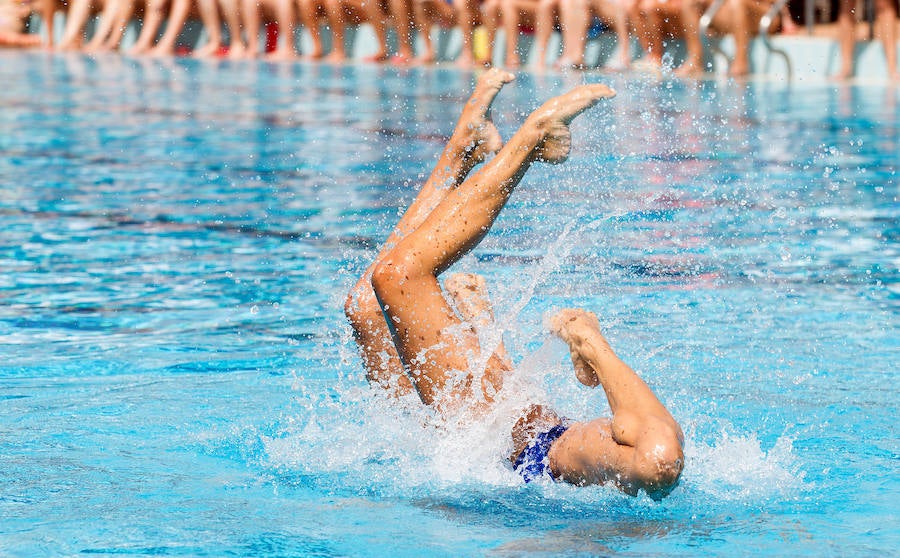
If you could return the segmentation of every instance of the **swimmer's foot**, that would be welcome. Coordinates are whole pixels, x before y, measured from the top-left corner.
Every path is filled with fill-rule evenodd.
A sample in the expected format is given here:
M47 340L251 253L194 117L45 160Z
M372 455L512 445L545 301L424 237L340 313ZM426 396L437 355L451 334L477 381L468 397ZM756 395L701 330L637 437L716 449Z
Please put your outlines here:
M451 302L463 320L470 323L476 330L485 329L493 326L494 322L493 311L485 279L480 275L472 273L453 273L444 282L444 287L448 294ZM499 369L504 370L510 370L512 366L504 345L501 340L494 350L494 356L499 359ZM502 379L495 381L498 387L502 385Z
M492 307L489 298L485 279L480 275L472 273L454 273L445 280L444 287L461 317L479 328L491 324L493 320Z
M497 69L491 69L481 75L472 94L463 109L461 116L451 139L451 143L462 149L462 154L472 166L484 160L487 155L497 152L502 146L502 138L491 120L491 105L502 87L514 79L513 74Z
M590 387L595 387L601 383L597 372L582 355L585 345L590 343L593 349L600 352L613 352L600 330L599 321L593 313L582 309L563 309L550 319L549 324L550 331L568 344L576 376L581 383Z
M580 86L563 95L550 99L530 115L523 128L528 126L538 134L535 140L535 159L553 164L564 162L568 157L571 141L569 125L574 118L603 99L615 97L615 91L603 84L590 84Z

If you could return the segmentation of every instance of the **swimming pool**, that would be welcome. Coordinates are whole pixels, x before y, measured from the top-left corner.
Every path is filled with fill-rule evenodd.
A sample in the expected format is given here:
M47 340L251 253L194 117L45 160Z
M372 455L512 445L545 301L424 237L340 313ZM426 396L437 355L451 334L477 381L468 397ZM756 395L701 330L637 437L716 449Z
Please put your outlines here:
M432 166L473 78L455 70L152 61L0 52L0 226L3 232L0 327L0 554L311 555L883 555L900 548L897 524L898 478L897 403L900 117L897 89L802 84L683 82L602 77L620 92L615 101L575 121L572 158L563 167L533 167L484 243L459 266L487 276L511 353L563 414L584 419L607 408L602 395L577 386L561 346L541 332L542 317L552 309L576 304L596 310L613 345L643 375L686 429L688 463L680 486L662 503L624 496L611 489L521 483L498 459L499 447L476 451L460 436L437 436L422 426L421 411L390 404L367 387L341 309L343 297ZM584 78L521 75L498 98L494 117L505 138L539 102Z

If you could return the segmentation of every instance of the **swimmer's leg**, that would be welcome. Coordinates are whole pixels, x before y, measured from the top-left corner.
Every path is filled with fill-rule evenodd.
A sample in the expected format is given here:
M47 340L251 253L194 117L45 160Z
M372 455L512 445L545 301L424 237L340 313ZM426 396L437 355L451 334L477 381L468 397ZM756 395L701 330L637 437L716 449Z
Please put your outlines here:
M368 381L380 385L398 396L412 391L412 384L404 372L384 317L371 285L371 273L379 261L398 241L420 225L431 211L451 189L456 187L487 154L497 151L501 144L500 136L490 119L490 106L503 85L514 79L511 74L498 70L492 70L482 74L472 95L464 107L459 121L433 172L416 198L401 218L373 263L350 292L345 303L345 312L352 326L366 368Z
M514 136L486 166L444 197L418 228L400 241L376 266L372 275L372 285L390 326L398 353L423 403L443 408L473 397L470 357L477 359L479 352L478 340L473 330L465 328L444 297L436 277L474 247L488 231L517 184L534 161L561 162L568 156L570 137L568 125L576 116L602 99L613 96L615 92L603 85L582 85L567 94L550 100L532 114ZM496 355L488 362L488 377L502 378L503 372L493 368L502 365ZM489 402L502 385L491 385L482 390L483 399Z
M558 477L574 484L592 484L613 482L625 492L633 494L642 489L652 496L665 495L677 482L683 467L683 434L678 424L644 381L615 354L602 334L596 315L580 309L566 309L551 318L551 330L569 345L578 378L582 383L591 387L602 385L613 414L612 420L601 419L585 423L576 423L553 445L550 454L551 467Z

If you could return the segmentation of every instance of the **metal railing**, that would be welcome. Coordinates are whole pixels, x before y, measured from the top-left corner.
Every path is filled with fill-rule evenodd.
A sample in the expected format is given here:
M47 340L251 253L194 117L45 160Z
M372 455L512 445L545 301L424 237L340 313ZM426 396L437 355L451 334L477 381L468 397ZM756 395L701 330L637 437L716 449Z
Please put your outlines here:
M714 0L701 17L700 19L699 30L701 41L707 37L708 30L715 16L723 6L726 0ZM727 59L729 58L716 44L711 47L717 53Z
M792 77L792 67L789 55L782 49L775 47L771 42L769 30L774 20L778 15L786 4L788 0L777 0L770 8L760 20L759 29L759 34L764 44L768 49L770 54L776 54L782 56L785 62L786 67L787 79L790 81Z
M769 29L772 23L786 4L788 0L777 0L760 20L759 29L759 33L765 46L766 46L770 53L779 55L783 57L786 65L788 81L792 76L792 67L789 56L785 51L774 46L770 40ZM700 22L699 29L701 40L707 36L708 30L714 18L724 4L726 0L714 0L701 17ZM715 52L728 59L728 56L716 45L711 47ZM812 0L806 0L808 11L812 6ZM811 21L812 17L807 20Z

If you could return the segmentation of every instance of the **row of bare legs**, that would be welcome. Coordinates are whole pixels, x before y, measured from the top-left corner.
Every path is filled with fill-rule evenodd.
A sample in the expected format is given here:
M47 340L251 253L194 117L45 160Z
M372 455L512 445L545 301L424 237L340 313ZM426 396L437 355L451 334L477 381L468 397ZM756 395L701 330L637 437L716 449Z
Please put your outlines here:
M464 67L492 65L498 29L504 31L502 66L513 69L520 65L519 40L525 28L532 27L535 33L533 65L538 69L547 65L552 31L560 29L562 50L554 65L563 68L584 68L586 42L591 34L604 27L614 29L618 44L618 56L606 62L608 67L625 69L631 65L632 37L636 38L644 54L634 67L658 71L662 66L666 40L684 37L688 54L676 73L682 76L698 76L706 72L703 40L699 33L699 20L711 0L456 0L450 3L440 0L73 0L66 2L67 20L58 48L65 50L106 51L118 48L129 22L136 18L141 20L140 32L128 54L166 56L175 53L179 34L188 18L199 19L207 33L207 43L193 52L198 57L225 55L236 58L260 56L260 31L264 22L277 25L278 40L266 55L269 59L288 60L299 58L294 33L301 26L306 29L311 43L302 56L337 62L347 60L346 28L364 23L371 25L378 46L366 60L401 64L434 62L437 58L431 34L434 26L459 27L463 39L455 62ZM770 0L727 0L711 23L711 29L734 36L735 53L728 72L735 77L751 72L749 49L761 16L769 8ZM896 79L896 11L891 0L876 0L878 34L884 44L889 75ZM855 39L853 31L854 1L843 0L840 20L842 64L836 78L852 76ZM46 35L52 42L55 10L60 9L60 0L37 0L36 7L48 27ZM14 29L0 29L0 41L11 46L34 46L37 40ZM91 38L85 44L85 27L92 14L101 16ZM389 27L396 31L397 45L393 55L387 39ZM323 29L331 34L331 52L324 52ZM416 35L421 39L418 55L413 45ZM480 25L484 34L481 42L475 39ZM785 12L785 24L791 20Z

